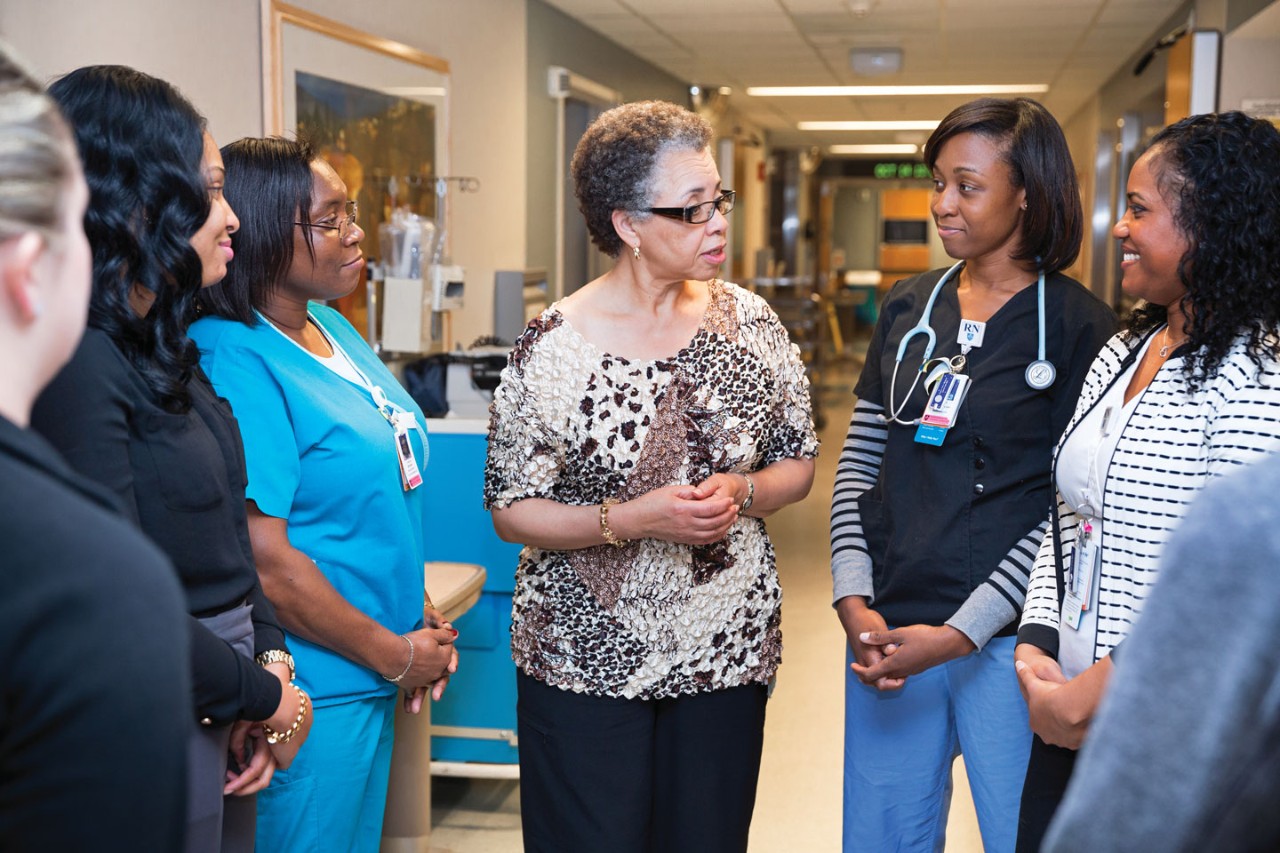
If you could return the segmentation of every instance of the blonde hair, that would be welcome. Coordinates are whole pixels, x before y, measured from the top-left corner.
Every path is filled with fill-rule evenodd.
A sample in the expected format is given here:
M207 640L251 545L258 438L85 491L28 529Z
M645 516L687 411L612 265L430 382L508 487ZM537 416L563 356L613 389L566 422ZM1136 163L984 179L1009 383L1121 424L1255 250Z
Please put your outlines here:
M39 83L5 43L0 42L0 240L6 240L26 232L35 231L52 241L58 233L66 182L72 171L71 135L55 103L45 95Z

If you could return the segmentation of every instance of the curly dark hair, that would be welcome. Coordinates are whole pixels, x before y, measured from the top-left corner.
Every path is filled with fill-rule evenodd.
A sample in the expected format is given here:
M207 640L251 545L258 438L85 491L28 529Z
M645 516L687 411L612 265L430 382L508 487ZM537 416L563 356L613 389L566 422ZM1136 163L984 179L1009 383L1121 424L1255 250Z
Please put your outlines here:
M946 116L927 140L924 151L924 163L933 171L942 145L952 137L965 133L977 134L1002 147L1004 160L1010 168L1014 188L1025 189L1027 209L1022 217L1019 249L1011 256L1014 261L1030 261L1047 274L1069 267L1076 259L1083 239L1084 217L1075 168L1061 127L1049 111L1040 104L1027 98L1007 99L983 98L961 105Z
M609 257L616 258L624 246L611 221L613 210L626 210L639 217L649 216L646 210L651 204L655 165L662 155L673 150L700 151L710 145L713 135L712 127L700 116L673 103L661 101L641 101L623 105L604 112L589 126L576 147L571 166L576 197L593 243Z
M1181 304L1188 321L1189 354L1184 358L1184 371L1193 390L1216 371L1238 338L1246 335L1248 353L1260 369L1265 357L1278 353L1276 335L1280 328L1280 132L1270 122L1235 111L1189 117L1158 132L1146 153L1158 187L1190 246L1176 268L1187 293ZM1126 328L1139 336L1167 320L1166 307L1143 303L1131 313Z
M263 308L269 296L283 281L293 263L295 222L309 223L314 177L311 166L317 155L308 142L273 137L269 138L244 138L221 148L227 172L223 195L237 213L241 226L231 237L236 259L220 284L203 290L199 297L201 306L206 312L238 321L247 325L257 325L255 310ZM312 228L303 228L302 233L309 251L314 259Z
M202 281L202 262L189 241L209 217L211 202L201 170L205 121L188 100L169 83L128 67L104 65L79 68L56 81L48 88L74 132L90 194L84 225L93 252L93 282L88 323L108 334L139 371L161 406L172 412L185 412L191 404L187 386L198 360L198 350L186 333ZM147 315L139 317L129 304L129 292L135 282L157 295Z

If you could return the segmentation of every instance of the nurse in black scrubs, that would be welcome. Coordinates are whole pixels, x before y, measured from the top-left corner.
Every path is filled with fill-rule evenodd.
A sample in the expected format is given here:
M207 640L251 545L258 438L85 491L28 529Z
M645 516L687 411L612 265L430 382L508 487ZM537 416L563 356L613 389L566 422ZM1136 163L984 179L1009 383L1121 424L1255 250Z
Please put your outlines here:
M844 849L934 851L944 838L953 758L963 752L986 851L1013 850L1019 801L1031 735L1013 666L1013 647L1031 563L1045 530L1052 498L1049 474L1052 447L1069 418L1089 363L1115 326L1111 310L1063 272L1077 257L1084 224L1075 173L1061 129L1045 108L1030 100L983 99L961 106L943 120L927 142L924 157L933 177L932 213L944 248L959 264L899 281L885 299L856 392L858 399L837 472L831 524L834 605L848 639L850 664L846 687Z

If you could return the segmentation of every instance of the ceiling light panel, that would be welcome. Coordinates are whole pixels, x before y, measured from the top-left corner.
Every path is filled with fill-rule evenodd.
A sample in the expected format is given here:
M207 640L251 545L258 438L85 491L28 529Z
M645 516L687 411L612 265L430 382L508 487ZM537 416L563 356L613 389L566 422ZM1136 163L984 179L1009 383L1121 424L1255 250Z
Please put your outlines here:
M745 94L758 97L893 97L916 96L976 96L1045 93L1049 88L1047 84L950 84L946 85L864 85L844 86L748 87Z
M931 130L938 125L939 120L892 120L888 121L800 121L796 129L812 131L847 131L858 132L910 130Z
M834 155L856 156L861 155L913 155L919 152L916 144L892 143L869 143L867 144L848 144L832 145L827 147L827 153Z

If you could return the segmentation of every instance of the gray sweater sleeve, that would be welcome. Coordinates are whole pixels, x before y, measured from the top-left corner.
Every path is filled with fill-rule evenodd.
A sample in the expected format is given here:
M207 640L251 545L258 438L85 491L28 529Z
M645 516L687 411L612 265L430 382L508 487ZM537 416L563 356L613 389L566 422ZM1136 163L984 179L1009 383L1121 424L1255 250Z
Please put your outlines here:
M833 602L851 595L865 596L870 602L873 596L872 563L863 532L857 500L876 484L884 454L888 431L881 406L857 400L848 432L838 463L832 499L830 529L833 584Z
M1046 838L1045 851L1180 851L1276 849L1280 834L1274 804L1280 801L1280 611L1280 508L1274 498L1280 487L1280 455L1207 487L1165 547L1160 576L1131 634L1080 756L1068 793Z
M1048 518L1021 538L1005 556L985 582L977 587L946 624L960 631L980 649L1002 628L1019 617L1026 595L1031 570L1049 526Z

